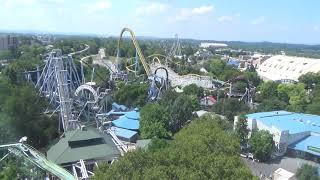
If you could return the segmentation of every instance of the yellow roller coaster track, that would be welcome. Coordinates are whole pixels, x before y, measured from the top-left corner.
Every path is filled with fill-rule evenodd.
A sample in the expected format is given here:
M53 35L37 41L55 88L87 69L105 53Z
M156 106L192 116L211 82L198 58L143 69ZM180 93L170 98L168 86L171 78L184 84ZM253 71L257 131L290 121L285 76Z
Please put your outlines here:
M117 50L118 48L117 59L119 55L120 46L122 41L122 37L124 32L128 32L130 33L133 44L136 49L138 55L140 60L141 61L147 75L150 76L152 74L150 68L145 59L144 55L143 55L140 47L135 37L135 35L133 31L131 29L127 28L123 28L120 34L119 40L118 41L118 45Z

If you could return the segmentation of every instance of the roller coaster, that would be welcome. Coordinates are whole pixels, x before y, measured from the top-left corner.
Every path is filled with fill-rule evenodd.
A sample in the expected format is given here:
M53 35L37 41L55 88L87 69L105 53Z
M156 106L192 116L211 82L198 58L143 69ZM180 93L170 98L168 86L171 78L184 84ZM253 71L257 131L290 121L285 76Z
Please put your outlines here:
M147 63L145 58L137 41L134 33L131 29L127 28L123 28L120 34L117 47L117 53L116 62L118 67L119 65L119 60L120 50L120 46L122 41L122 37L125 31L130 33L133 44L136 50L136 54L137 54L142 64L147 75L148 76L150 76L152 73Z
M117 49L117 53L116 62L118 69L119 69L120 48L123 37L122 37L125 32L129 32L131 36L131 39L136 51L136 56L134 59L134 64L131 57L128 61L132 63L131 64L127 64L126 69L128 73L132 72L137 76L138 76L137 69L138 71L139 60L142 64L148 79L151 81L148 93L148 100L153 101L158 99L164 91L168 89L169 85L168 79L168 73L166 68L160 68L165 70L166 72L166 77L160 76L157 75L157 71L151 71L150 67L145 58L142 52L139 44L136 38L134 33L131 29L127 28L123 28L121 32L118 40ZM147 57L150 58L154 58L151 60L160 62L159 56L155 55L154 55ZM132 67L136 67L133 71Z
M137 77L137 66L140 60L142 64L145 72L149 79L153 79L154 82L158 80L163 82L167 80L166 84L170 84L172 86L178 86L183 87L190 84L195 84L206 89L211 89L215 88L215 84L219 83L223 83L223 82L212 78L208 76L203 76L195 74L179 75L169 68L166 64L169 61L174 63L171 55L176 55L176 51L178 51L180 56L181 52L179 41L175 42L170 51L170 57L163 55L159 54L155 54L151 55L146 58L144 56L132 30L128 28L123 28L121 32L118 40L117 53L117 67L119 67L120 46L122 41L124 32L129 32L134 46L136 50L136 58L130 58L127 62L126 69L128 73L134 73ZM155 73L156 69L160 69L158 68L163 67L161 68L166 70L157 74ZM177 49L175 44L179 44L178 45ZM157 90L161 90L160 86ZM156 79L151 77L156 76ZM155 82L150 83L155 85Z
M78 179L77 177L73 176L70 172L50 161L42 154L38 151L32 147L28 145L21 142L18 143L2 145L0 145L0 150L5 151L6 151L5 155L0 159L0 162L4 160L9 156L11 155L23 158L23 159L28 161L35 165L37 167L47 172L48 172L50 177L56 177L52 179L60 178L58 179L69 180L74 180Z

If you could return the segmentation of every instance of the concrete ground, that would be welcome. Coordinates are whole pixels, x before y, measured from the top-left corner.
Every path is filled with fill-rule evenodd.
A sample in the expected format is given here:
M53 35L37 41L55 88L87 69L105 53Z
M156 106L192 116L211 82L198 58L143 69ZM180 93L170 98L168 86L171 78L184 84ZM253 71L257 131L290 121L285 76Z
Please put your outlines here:
M267 177L272 177L273 172L279 168L282 168L295 174L297 170L301 165L305 164L309 164L315 166L320 167L320 164L318 164L314 162L298 158L296 158L284 156L285 157L275 159L269 162L254 162L251 160L246 158L242 158L245 163L251 170L253 174L259 177L261 177L261 173L264 177L269 178Z

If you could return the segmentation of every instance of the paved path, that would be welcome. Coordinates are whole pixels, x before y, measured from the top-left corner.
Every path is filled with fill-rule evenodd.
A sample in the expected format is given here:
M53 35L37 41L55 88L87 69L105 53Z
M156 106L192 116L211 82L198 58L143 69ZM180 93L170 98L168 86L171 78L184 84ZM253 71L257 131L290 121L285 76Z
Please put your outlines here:
M246 158L242 158L246 165L250 168L254 175L260 177L260 173L264 174L266 178L273 174L273 172L279 168L282 168L289 171L293 173L296 173L297 169L302 165L305 164L309 164L315 166L320 167L320 164L318 164L314 162L298 158L288 157L285 157L287 156L281 158L273 160L270 162L263 163L255 162Z

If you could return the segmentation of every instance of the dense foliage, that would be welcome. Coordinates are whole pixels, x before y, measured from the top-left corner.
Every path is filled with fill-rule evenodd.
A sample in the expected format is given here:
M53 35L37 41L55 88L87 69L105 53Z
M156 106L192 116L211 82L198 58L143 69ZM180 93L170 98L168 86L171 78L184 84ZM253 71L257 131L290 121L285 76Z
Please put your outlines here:
M238 118L238 122L236 123L235 132L238 137L239 137L240 141L240 145L246 147L248 140L248 135L249 131L248 126L247 119L244 115L240 115Z
M186 127L177 133L172 141L169 145L153 151L138 150L133 152L129 152L111 165L101 165L95 172L94 179L180 179L255 179L241 161L238 154L239 142L232 135L225 132L220 120L216 117L208 116L193 121L190 125Z
M272 134L265 130L261 130L257 131L253 131L249 140L249 144L251 151L254 155L254 157L261 161L266 161L270 158L274 148L274 143Z
M320 180L320 178L318 168L311 165L305 164L304 164L297 170L296 175L297 179L300 180Z
M249 111L249 107L245 103L240 101L237 99L232 99L234 98L228 99L225 98L220 100L213 106L212 111L218 114L220 114L226 116L229 121L233 122L234 116L239 115L237 114L245 113Z
M26 82L23 72L29 70L33 69L40 64L41 60L40 54L44 52L44 48L38 44L30 45L21 45L17 51L24 53L19 53L18 59L2 70L2 74L0 76L0 122L1 136L1 143L16 142L23 136L28 136L28 143L37 148L42 148L48 145L49 141L57 137L58 124L55 118L51 119L43 113L47 105L45 99L41 98L36 90L31 85ZM27 44L29 41L26 41Z
M120 85L118 90L117 90L113 96L114 101L119 103L124 104L128 106L135 107L142 107L145 103L147 99L148 84L132 83L134 84L130 84Z
M197 100L194 95L179 94L173 91L169 91L161 98L160 102L156 103L148 104L141 109L140 131L143 138L151 138L155 137L162 138L168 138L173 134L179 131L192 117L194 111L199 108L199 104Z
M140 131L143 138L152 138L156 137L161 138L168 138L170 135L168 131L168 128L169 116L164 107L160 105L157 103L153 104L148 104L141 109L141 110Z

